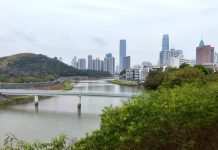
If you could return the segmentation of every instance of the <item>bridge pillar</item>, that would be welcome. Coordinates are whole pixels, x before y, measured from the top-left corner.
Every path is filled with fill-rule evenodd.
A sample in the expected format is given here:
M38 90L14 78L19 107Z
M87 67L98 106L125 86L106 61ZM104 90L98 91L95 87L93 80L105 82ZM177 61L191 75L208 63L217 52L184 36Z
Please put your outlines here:
M81 112L81 96L79 96L79 102L77 106L79 112L80 110Z
M38 105L38 96L36 95L35 94L34 99L35 105Z

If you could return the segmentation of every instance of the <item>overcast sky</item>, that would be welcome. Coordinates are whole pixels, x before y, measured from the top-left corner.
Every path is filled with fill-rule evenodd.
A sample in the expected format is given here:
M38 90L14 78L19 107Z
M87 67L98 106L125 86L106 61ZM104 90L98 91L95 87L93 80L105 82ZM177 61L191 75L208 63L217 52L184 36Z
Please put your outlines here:
M191 59L195 59L195 48L199 43L202 36L206 44L210 44L216 48L218 45L218 0L0 0L0 56L4 56L22 52L29 52L45 54L51 57L57 56L62 57L65 62L69 64L73 56L83 58L87 58L87 54L91 54L95 57L103 58L107 52L111 52L116 58L116 62L118 65L119 47L119 39L127 39L127 55L131 55L132 64L139 64L143 61L149 61L156 65L159 58L159 53L161 46L162 35L168 33L170 37L170 47L183 50L186 58Z

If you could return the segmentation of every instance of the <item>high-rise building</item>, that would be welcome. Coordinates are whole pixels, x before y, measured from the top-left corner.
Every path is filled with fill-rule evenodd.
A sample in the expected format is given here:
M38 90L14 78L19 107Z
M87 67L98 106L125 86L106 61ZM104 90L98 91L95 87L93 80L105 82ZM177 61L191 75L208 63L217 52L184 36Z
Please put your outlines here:
M78 59L78 69L83 70L87 69L86 68L86 59L85 58L82 58Z
M126 58L126 40L122 39L121 41L120 39L120 50L119 61L120 73L123 69L123 60L125 56Z
M162 43L162 49L160 53L160 59L159 57L160 65L161 66L170 66L170 58L169 43L169 36L168 34L164 34L163 36Z
M164 50L162 51L169 50L169 35L168 34L164 34L163 36L162 43L162 50Z
M92 55L88 55L88 68L89 70L93 70L93 64Z
M181 50L170 49L170 57L183 57L183 51Z
M214 58L215 56L214 61L216 63L218 63L218 53L216 52L215 51L215 55Z
M123 58L123 71L125 69L129 69L130 67L130 56L127 56Z
M104 58L104 65L103 70L110 73L112 75L114 75L115 71L115 58L111 56L113 55L110 53L109 53L105 55L107 56Z
M201 40L199 45L196 49L196 64L203 64L201 65L208 63L214 63L214 47L211 47L211 45L205 45L203 40Z
M118 74L120 73L119 65L117 65L115 69L115 73Z
M104 60L101 60L101 71L104 71Z
M74 56L71 62L71 66L74 66L72 67L77 68L77 58L78 57Z
M94 61L94 70L99 71L101 71L101 67L102 69L101 64L101 60L98 58L97 57Z

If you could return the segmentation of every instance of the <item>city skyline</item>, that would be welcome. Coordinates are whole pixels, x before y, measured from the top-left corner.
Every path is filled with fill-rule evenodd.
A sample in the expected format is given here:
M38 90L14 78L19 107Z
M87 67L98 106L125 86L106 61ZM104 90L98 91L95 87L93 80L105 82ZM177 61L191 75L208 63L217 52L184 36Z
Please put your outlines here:
M172 37L170 42L172 46L171 48L182 49L187 58L191 59L195 58L195 49L198 44L201 37L208 43L217 48L218 42L217 38L218 32L216 29L218 23L214 20L218 13L218 1L211 0L210 3L200 0L196 3L196 0L180 0L176 1L168 0L164 1L156 0L136 0L132 1L116 0L107 1L107 0L100 1L94 0L90 2L86 0L76 1L71 1L65 0L61 1L55 0L49 0L45 1L41 0L9 0L0 2L1 17L0 32L0 46L1 56L11 55L16 53L27 52L39 53L47 55L50 57L58 56L62 57L64 62L69 64L74 55L81 57L91 53L96 54L96 57L103 57L107 51L112 52L117 60L119 60L119 39L126 39L128 42L128 55L132 57L132 64L139 64L143 61L149 61L153 64L157 64L159 51L162 47L160 42L162 34L167 33Z

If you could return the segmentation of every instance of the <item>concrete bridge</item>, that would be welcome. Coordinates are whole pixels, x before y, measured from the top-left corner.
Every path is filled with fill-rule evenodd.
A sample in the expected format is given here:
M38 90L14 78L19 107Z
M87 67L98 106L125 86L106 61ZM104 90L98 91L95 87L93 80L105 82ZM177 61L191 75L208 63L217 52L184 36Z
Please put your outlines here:
M123 93L103 93L85 92L72 91L54 90L35 90L17 89L0 89L0 93L6 95L27 95L34 96L34 99L35 105L38 105L38 96L78 96L79 98L78 110L79 109L81 109L81 98L82 96L91 97L89 96L96 97L114 97L123 98L127 98L127 99L133 96L137 96L137 94Z

